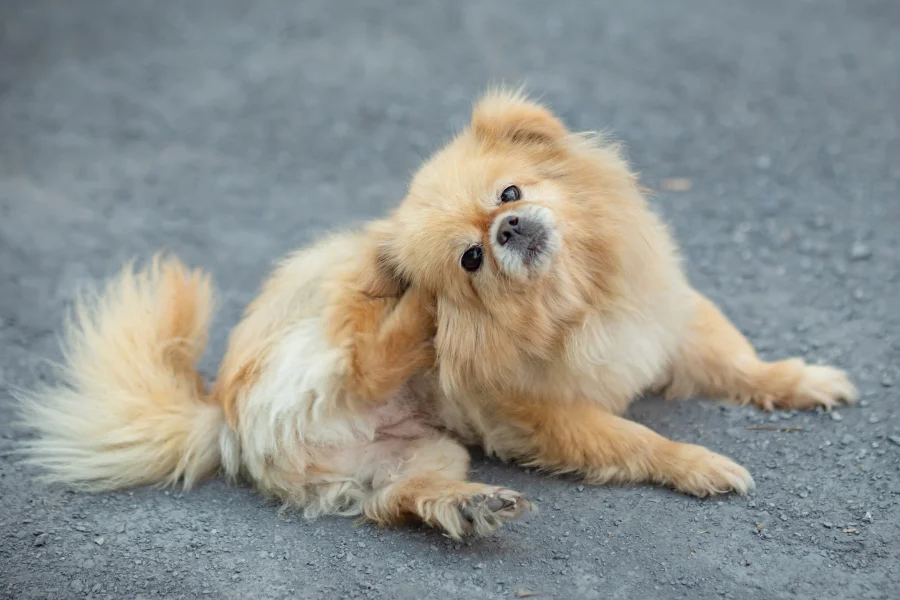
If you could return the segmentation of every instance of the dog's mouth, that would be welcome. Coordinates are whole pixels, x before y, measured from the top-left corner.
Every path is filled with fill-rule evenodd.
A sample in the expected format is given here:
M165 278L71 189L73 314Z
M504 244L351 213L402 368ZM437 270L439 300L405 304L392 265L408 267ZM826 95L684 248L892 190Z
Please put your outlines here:
M547 249L548 236L544 233L540 238L534 241L527 246L522 253L523 262L527 265L530 266L541 259Z

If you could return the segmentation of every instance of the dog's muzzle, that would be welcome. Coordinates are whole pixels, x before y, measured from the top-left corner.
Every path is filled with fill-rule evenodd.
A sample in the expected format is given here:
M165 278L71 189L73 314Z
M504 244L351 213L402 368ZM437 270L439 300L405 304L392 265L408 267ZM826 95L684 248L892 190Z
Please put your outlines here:
M495 254L504 271L513 276L526 276L531 272L541 272L547 268L559 244L558 234L555 230L552 215L547 208L535 205L525 205L498 215L491 229L491 238Z

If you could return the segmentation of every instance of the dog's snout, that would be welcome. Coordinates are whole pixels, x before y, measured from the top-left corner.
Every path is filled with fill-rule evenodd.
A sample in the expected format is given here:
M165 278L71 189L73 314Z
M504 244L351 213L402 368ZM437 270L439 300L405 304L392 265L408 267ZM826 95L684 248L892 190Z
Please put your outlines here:
M545 207L534 205L525 205L496 215L492 224L490 241L493 255L506 273L518 277L526 277L528 273L543 272L550 264L558 249L558 234L555 229L552 213Z
M507 244L512 238L521 236L522 232L519 223L518 217L513 215L504 218L499 227L496 235L498 243L502 246Z
M539 244L547 235L546 225L531 215L513 214L501 217L495 236L498 245L518 249L533 249L534 244Z

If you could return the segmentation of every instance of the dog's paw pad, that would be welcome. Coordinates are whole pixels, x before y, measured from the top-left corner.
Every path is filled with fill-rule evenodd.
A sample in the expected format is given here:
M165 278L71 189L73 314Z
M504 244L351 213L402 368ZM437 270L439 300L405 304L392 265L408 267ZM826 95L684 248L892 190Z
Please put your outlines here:
M518 492L504 488L492 488L482 493L477 493L460 499L458 507L461 516L472 527L472 533L481 535L491 532L501 525L503 521L516 519L533 508L531 503Z

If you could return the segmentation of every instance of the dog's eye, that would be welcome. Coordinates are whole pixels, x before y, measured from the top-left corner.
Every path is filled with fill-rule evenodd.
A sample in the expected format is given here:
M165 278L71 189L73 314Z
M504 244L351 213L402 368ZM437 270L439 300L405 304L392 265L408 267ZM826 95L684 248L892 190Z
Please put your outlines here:
M517 201L521 198L521 192L518 187L513 185L508 187L504 189L500 196L501 203L505 203Z
M483 260L483 249L479 246L473 246L464 252L461 258L461 264L464 269L470 272L476 271L481 267Z

